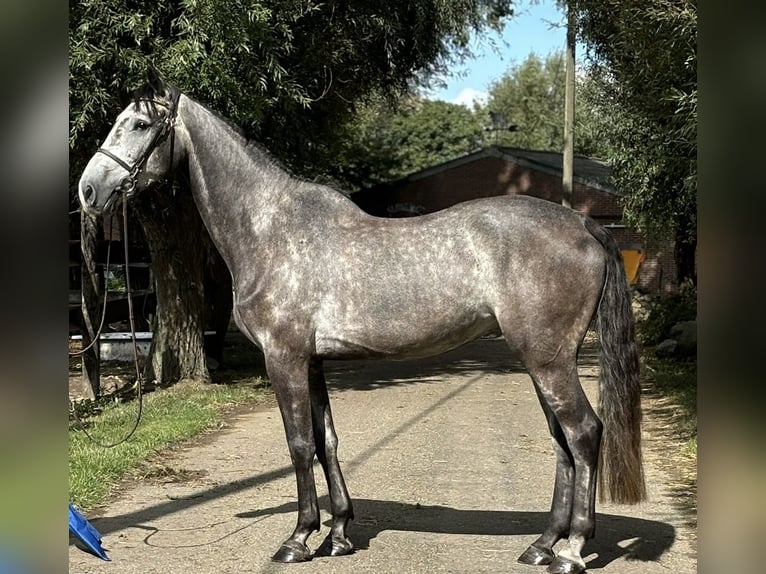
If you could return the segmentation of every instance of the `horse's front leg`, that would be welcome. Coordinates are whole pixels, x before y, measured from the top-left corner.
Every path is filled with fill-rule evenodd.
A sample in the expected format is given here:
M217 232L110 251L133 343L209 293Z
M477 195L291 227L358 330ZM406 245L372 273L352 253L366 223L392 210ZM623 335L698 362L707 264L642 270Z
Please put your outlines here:
M338 556L350 554L355 549L346 535L346 529L349 522L354 517L352 504L345 483L337 456L338 441L333 422L322 362L317 360L311 362L309 380L317 458L321 463L327 481L333 518L331 531L316 552L319 556Z
M284 426L289 449L296 476L298 496L298 518L296 528L292 534L281 546L271 559L277 562L303 562L311 559L311 553L306 544L308 537L315 531L319 530L320 518L313 469L313 461L315 454L315 445L312 427L311 400L309 395L308 374L309 360L284 353L266 353L266 368L277 399Z

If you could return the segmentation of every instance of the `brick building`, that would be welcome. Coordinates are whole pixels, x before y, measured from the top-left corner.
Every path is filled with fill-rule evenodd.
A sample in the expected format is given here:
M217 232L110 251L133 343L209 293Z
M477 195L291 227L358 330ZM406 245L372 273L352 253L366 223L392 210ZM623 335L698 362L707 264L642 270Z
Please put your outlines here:
M433 212L470 199L509 194L531 195L559 203L562 199L562 153L493 146L417 172L398 180L354 193L350 196L362 209L374 215L385 217L405 217ZM616 239L626 258L626 270L639 290L655 293L673 291L677 286L672 244L654 246L648 252L646 239L640 234L626 227L622 220L623 211L620 202L622 194L609 183L609 168L604 162L577 155L574 159L573 209L588 215L608 229Z

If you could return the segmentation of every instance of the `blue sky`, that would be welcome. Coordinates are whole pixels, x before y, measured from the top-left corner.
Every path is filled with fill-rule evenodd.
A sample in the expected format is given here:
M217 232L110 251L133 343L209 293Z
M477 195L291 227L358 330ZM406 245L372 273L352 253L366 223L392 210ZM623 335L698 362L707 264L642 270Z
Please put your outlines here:
M470 106L475 97L481 100L486 96L489 85L504 74L511 66L521 64L531 52L543 57L556 50L564 51L566 42L565 13L557 8L555 0L544 0L536 2L529 0L522 0L514 7L515 15L506 25L502 34L493 34L483 41L475 41L473 48L476 58L450 70L458 77L443 78L447 84L445 88L427 92L427 97ZM494 40L495 48L491 44L490 39Z

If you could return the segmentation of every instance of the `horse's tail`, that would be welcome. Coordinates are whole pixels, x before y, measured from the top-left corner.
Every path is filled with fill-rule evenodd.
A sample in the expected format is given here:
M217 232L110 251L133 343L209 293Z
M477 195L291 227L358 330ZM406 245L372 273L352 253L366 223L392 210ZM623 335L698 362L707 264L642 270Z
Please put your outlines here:
M641 451L641 420L642 416L639 373L639 361L630 293L620 252L616 243L605 229L586 217L585 225L588 230L603 246L607 255L604 285L596 316L601 345L600 366L599 415L604 425L601 453L599 460L599 488L601 501L608 499L617 503L634 504L646 499L646 494Z

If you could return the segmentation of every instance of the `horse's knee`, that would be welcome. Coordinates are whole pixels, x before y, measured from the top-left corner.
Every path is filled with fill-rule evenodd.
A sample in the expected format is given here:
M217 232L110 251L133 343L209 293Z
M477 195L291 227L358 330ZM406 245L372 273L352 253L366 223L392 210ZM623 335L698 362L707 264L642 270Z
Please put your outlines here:
M297 470L299 468L302 470L309 468L313 465L313 460L316 453L316 447L312 441L308 441L302 438L294 437L289 439L288 444L293 464Z

